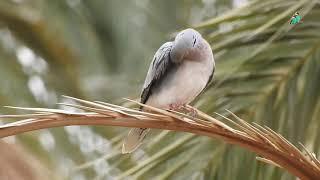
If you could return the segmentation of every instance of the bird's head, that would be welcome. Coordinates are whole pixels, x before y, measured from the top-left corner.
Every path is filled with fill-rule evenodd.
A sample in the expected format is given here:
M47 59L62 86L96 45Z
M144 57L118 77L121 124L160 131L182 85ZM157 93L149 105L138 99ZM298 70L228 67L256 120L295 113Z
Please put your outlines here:
M298 16L299 14L299 12L295 12L294 16Z
M195 54L191 52L196 52L203 47L202 43L203 40L201 34L195 30L194 29L188 28L178 33L173 43L173 48L171 52L172 58L173 56L174 61L178 62L182 59L192 54Z

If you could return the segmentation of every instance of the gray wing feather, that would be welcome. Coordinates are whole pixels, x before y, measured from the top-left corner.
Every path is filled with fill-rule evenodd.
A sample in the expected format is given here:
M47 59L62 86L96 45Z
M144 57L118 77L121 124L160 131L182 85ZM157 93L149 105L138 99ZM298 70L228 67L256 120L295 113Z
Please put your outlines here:
M152 63L150 64L148 72L146 77L141 96L141 103L146 103L149 97L152 93L153 88L162 81L163 77L165 76L167 71L169 70L172 65L173 64L170 56L170 52L172 48L173 44L172 42L166 42L158 49L154 56Z

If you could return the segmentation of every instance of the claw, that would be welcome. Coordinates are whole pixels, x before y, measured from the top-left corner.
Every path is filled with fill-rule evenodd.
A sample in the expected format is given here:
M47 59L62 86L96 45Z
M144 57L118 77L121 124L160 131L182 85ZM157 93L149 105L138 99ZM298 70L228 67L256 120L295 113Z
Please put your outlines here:
M169 107L170 110L181 112L185 113L191 116L193 117L191 118L196 118L198 116L198 112L197 109L190 106L185 105L187 104L182 104L176 103L174 104L170 104Z
M183 105L184 109L188 111L187 113L194 118L196 118L198 116L198 112L197 109L190 106L184 105L184 107Z
M195 108L191 108L191 112L190 112L192 117L195 118L198 116L198 113L196 109Z
M183 110L181 109L182 107L182 105L178 103L174 103L176 104L170 104L169 107L170 110L179 111Z

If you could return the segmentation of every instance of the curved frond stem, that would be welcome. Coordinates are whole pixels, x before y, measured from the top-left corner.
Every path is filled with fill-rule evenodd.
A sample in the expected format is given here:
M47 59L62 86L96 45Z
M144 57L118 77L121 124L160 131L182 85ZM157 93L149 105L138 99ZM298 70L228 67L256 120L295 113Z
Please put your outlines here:
M81 113L76 113L57 109L35 108L18 108L20 109L33 112L25 115L1 115L0 118L21 118L26 117L26 120L21 120L0 126L0 136L1 138L41 129L77 125L113 126L130 127L150 128L186 132L209 137L219 139L227 143L240 146L259 155L264 162L269 162L282 168L301 179L316 179L320 177L320 167L317 158L310 152L303 148L304 153L293 145L282 136L269 128L248 123L230 112L236 120L230 125L227 124L201 112L201 117L197 120L171 112L165 111L154 107L146 106L144 107L151 109L155 112L161 113L161 116L151 113L142 114L138 111L124 107L93 102L70 97L66 98L71 98L79 104L73 104L72 106L86 111Z

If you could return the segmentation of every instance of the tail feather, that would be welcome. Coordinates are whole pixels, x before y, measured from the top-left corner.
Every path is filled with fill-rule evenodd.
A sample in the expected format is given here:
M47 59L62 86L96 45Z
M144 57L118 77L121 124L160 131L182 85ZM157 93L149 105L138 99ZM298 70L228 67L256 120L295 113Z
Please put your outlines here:
M130 153L137 149L142 143L142 139L143 140L150 129L146 128L134 128L130 130L127 136L124 140L122 148L122 154Z

